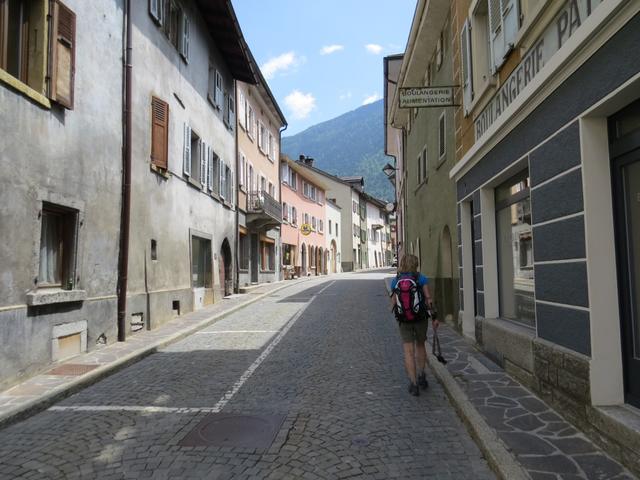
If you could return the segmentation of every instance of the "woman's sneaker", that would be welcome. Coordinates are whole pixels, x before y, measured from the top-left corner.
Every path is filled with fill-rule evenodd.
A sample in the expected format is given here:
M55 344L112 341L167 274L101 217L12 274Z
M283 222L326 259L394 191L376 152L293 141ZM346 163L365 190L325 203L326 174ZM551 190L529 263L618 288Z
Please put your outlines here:
M415 384L411 382L409 385L408 390L411 395L415 396L419 396L419 394L420 394L418 385Z
M427 380L426 378L426 374L423 372L418 376L417 381L418 386L422 389L427 389L429 385Z

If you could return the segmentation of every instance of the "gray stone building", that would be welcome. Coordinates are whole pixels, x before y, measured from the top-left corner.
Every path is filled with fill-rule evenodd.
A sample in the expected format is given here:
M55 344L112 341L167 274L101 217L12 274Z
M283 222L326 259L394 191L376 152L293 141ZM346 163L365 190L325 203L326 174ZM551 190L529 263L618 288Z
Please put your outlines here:
M460 314L463 332L509 371L531 387L631 469L640 473L640 360L640 288L640 121L640 3L627 1L511 2L504 10L496 11L492 2L458 0L453 4L454 38L461 89L456 122L458 161L450 174L455 181L458 207L459 260L461 269Z
M449 172L455 163L455 141L454 110L453 106L437 107L399 108L399 88L453 86L453 57L450 1L418 1L406 49L401 57L389 57L387 61L387 82L391 75L397 75L397 88L387 89L394 97L388 99L387 124L402 132L401 148L392 144L394 135L387 133L387 151L402 156L395 178L400 189L399 209L403 231L399 237L404 238L403 253L413 253L420 259L420 270L430 278L432 294L442 317L452 321L457 320L458 304L458 272L454 265L454 249L457 244L455 184L449 177ZM396 65L400 62L399 71Z
M152 328L180 314L201 308L232 292L235 272L236 214L236 119L235 80L256 83L249 52L229 1L156 1L134 2L132 15L134 64L133 102L133 149L131 229L127 310L128 328Z
M0 389L12 384L56 361L116 339L116 291L121 202L122 132L122 58L123 2L112 0L50 2L43 0L27 2L0 2L0 46L0 126L0 233Z

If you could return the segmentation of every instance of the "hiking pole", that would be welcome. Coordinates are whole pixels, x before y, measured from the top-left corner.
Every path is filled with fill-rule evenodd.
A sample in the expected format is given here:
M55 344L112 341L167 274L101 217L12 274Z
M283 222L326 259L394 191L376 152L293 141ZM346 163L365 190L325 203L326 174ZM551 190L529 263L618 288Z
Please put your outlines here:
M436 357L439 362L443 364L447 364L447 361L442 354L441 349L441 347L439 339L437 332L437 328L434 328L434 331L432 341L432 354Z

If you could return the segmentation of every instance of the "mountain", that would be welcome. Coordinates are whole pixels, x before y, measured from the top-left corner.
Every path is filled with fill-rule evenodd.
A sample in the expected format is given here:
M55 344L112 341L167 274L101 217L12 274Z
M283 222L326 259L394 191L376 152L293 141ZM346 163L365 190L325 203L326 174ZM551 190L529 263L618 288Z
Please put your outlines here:
M384 155L384 112L383 99L358 108L335 118L313 126L295 135L282 138L281 151L293 159L298 159L301 154L314 158L314 166L337 176L360 175L364 177L366 192L378 198L391 201L394 196L392 186L381 168L388 162L393 163L391 158Z

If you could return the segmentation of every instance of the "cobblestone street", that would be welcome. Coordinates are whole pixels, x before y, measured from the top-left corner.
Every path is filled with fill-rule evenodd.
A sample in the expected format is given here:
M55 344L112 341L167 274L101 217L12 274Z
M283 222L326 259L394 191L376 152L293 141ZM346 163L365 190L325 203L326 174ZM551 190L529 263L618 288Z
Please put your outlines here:
M318 279L281 290L148 357L28 419L0 431L0 478L338 478L394 478L482 479L494 477L435 378L429 376L430 388L418 398L409 396L402 366L401 345L388 306L382 273L366 273ZM219 429L209 426L213 420Z

